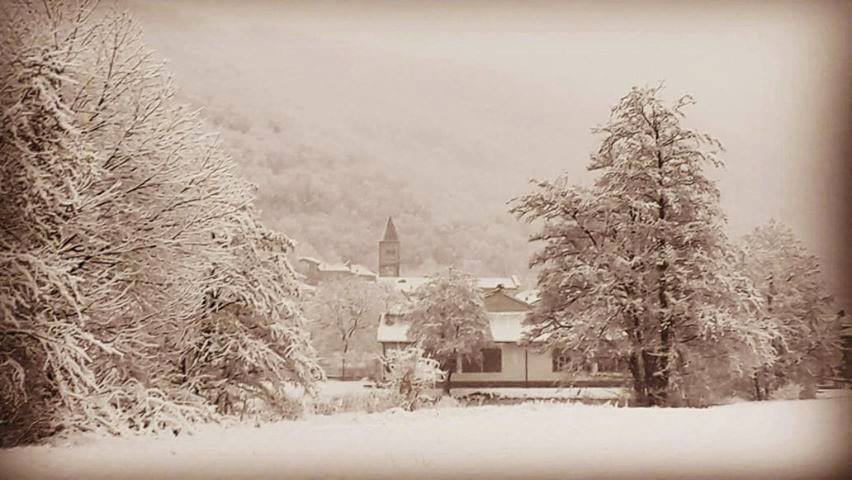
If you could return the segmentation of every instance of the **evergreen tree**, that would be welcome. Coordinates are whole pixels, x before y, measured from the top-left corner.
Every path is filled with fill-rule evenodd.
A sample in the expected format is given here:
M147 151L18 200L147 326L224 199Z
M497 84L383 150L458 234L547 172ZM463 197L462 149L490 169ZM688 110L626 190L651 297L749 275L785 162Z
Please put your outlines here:
M613 107L608 124L593 131L603 137L599 149L592 155L589 169L599 174L591 187L573 186L567 178L538 182L534 192L513 200L512 213L529 222L541 220L544 226L531 239L546 244L531 260L531 266L541 267L538 279L543 298L528 319L533 328L531 338L545 339L553 348L577 350L587 356L613 351L625 359L632 376L636 399L642 404L663 405L678 403L668 393L681 386L682 393L704 383L693 379L710 373L701 366L720 362L712 371L748 368L758 361L772 362L772 327L757 315L760 305L747 279L737 273L724 230L718 190L703 168L722 166L717 154L722 145L714 138L681 125L683 108L694 102L685 96L669 107L658 98L660 88L634 88ZM693 402L704 401L704 394L690 391Z

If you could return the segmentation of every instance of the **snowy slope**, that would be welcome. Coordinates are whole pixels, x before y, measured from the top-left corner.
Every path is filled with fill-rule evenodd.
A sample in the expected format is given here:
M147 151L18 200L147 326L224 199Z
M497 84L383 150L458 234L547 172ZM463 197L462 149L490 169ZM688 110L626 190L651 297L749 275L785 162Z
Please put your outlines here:
M852 398L823 400L747 403L704 409L647 409L541 403L498 407L459 408L317 417L259 427L209 427L193 436L96 440L84 445L57 447L32 447L0 451L0 471L8 478L76 478L99 479L126 478L631 478L827 478L851 467L848 458L850 441L849 416Z

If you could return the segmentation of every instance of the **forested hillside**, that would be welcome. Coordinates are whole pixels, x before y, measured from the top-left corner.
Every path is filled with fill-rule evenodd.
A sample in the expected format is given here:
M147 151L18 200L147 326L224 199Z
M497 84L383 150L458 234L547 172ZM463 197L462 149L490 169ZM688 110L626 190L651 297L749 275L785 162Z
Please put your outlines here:
M835 99L846 98L842 25L829 10L780 7L770 15L755 6L740 5L708 43L718 18L706 18L696 26L682 20L696 18L692 7L642 9L635 17L623 17L606 5L589 11L571 3L556 9L512 7L497 13L474 1L463 5L408 2L228 2L126 0L160 58L168 59L183 96L204 112L247 177L257 186L264 221L299 241L298 254L318 255L330 261L350 259L375 268L375 245L387 216L393 215L402 237L403 273L429 273L437 265L479 259L482 274L524 274L531 249L525 241L528 231L506 213L506 201L527 191L529 178L551 178L564 172L579 185L592 181L584 166L597 141L589 129L605 121L610 102L634 85L653 85L665 80L665 98L688 92L700 100L692 116L695 126L715 133L725 144L726 171L717 175L731 235L738 238L769 218L783 219L825 262L826 273L836 287L844 284L845 272L851 270L840 226L846 223L848 164L839 159L846 113ZM657 30L649 44L636 43L634 35ZM612 25L604 31L588 28L604 20ZM810 114L831 120L816 122L804 120ZM683 41L662 42L668 34ZM729 72L738 72L733 85Z
M509 193L489 195L478 183L460 184L450 191L436 192L423 187L422 170L429 171L429 165L395 163L391 160L368 151L356 152L326 148L299 138L293 126L273 115L268 117L248 116L232 105L217 105L211 101L204 109L209 122L221 132L227 149L234 155L246 176L258 186L258 204L265 220L276 228L289 234L299 242L298 253L318 256L329 261L350 260L374 268L376 260L376 245L388 216L393 216L401 234L403 273L429 273L440 265L479 265L481 274L524 274L529 250L526 229L506 213L505 203Z

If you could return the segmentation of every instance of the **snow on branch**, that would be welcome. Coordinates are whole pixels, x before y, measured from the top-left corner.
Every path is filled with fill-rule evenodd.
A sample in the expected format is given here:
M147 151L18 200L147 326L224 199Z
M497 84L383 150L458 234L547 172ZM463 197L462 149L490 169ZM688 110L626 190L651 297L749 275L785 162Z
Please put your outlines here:
M309 388L321 374L295 299L301 289L286 258L294 244L287 236L266 230L256 219L251 186L236 176L234 164L204 128L196 112L176 101L174 83L141 40L141 30L128 15L85 2L18 2L8 7L0 47L0 219L0 274L5 280L0 286L0 417L3 445L37 440L60 431L102 429L109 432L181 430L198 421L239 413L291 415L282 384L291 381Z

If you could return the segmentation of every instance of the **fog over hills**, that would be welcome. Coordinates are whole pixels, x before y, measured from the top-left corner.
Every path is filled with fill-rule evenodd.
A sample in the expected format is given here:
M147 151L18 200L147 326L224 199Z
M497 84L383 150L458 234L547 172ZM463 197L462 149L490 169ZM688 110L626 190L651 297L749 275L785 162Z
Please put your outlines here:
M717 173L732 236L737 237L772 217L791 225L808 247L822 258L833 285L843 285L841 272L852 271L844 240L851 225L844 206L852 202L847 183L851 169L844 139L849 132L848 52L842 23L850 11L843 3L762 5L758 8L725 3L712 8L661 2L623 12L617 5L537 3L418 3L402 2L306 3L255 1L234 3L133 1L127 5L145 27L147 41L169 64L186 99L200 107L249 178L257 184L264 220L299 241L299 252L333 260L350 259L375 268L375 245L387 216L392 215L402 238L403 270L427 273L442 265L479 259L484 273L526 275L528 228L507 215L505 201L525 191L528 177L552 177L564 171L583 184L593 178L584 168L596 141L589 129L605 121L610 107L634 85L665 83L668 98L690 93L700 102L688 112L687 123L719 137L726 146L726 169Z

